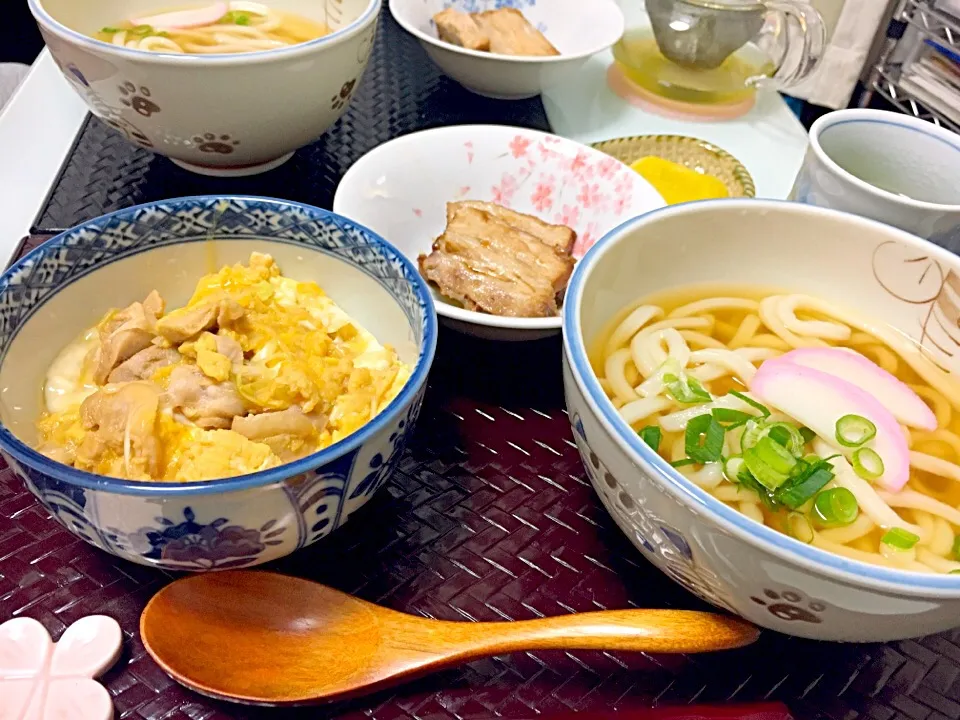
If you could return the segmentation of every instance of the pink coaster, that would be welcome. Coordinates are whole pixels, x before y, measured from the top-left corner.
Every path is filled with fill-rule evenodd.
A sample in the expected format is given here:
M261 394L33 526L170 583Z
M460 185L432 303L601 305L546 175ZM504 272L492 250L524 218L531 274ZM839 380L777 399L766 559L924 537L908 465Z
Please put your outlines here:
M704 106L665 99L642 88L627 77L615 62L610 65L607 75L607 82L612 91L625 101L647 112L678 120L723 121L735 119L744 115L752 109L755 103L755 96L740 102L727 105Z
M103 686L93 678L100 676L116 662L122 647L122 632L116 620L106 616L92 615L81 619L66 629L59 642L54 643L43 625L31 618L16 618L0 625L0 720L109 720L115 715L111 697Z

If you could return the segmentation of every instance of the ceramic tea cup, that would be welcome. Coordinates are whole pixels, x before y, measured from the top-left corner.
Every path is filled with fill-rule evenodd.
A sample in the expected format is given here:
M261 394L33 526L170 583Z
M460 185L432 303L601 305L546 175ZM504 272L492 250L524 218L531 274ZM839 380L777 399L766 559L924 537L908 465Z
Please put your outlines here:
M845 211L886 223L932 241L954 252L960 252L960 136L927 122L897 113L874 110L851 109L832 112L819 118L811 127L809 147L789 199L803 203Z

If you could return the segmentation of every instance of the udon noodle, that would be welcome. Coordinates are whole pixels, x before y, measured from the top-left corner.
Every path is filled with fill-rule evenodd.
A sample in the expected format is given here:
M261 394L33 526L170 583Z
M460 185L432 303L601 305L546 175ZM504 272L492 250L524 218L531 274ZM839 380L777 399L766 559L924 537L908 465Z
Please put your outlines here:
M875 565L931 573L960 573L960 384L895 329L806 295L699 289L638 301L621 311L591 349L591 363L606 394L627 423L675 469L719 501L764 524L827 551Z
M329 34L330 30L326 25L297 15L280 11L259 3L236 0L182 10L176 10L148 16L131 18L115 26L103 28L96 36L100 40L131 49L176 54L230 54L269 50L303 43Z

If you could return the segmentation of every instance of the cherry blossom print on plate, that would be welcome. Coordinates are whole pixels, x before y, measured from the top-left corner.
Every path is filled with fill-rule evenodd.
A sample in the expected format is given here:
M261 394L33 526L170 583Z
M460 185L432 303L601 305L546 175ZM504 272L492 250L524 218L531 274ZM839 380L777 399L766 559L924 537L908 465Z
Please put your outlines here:
M610 156L599 156L589 148L566 143L553 136L533 138L525 134L516 134L507 141L507 147L501 151L495 148L492 166L499 171L484 195L470 198L491 201L515 210L536 216L546 221L566 225L577 232L579 238L573 253L579 258L604 234L625 220L642 213L633 209L637 173ZM475 167L481 162L479 158L467 160ZM470 143L470 153L480 152Z

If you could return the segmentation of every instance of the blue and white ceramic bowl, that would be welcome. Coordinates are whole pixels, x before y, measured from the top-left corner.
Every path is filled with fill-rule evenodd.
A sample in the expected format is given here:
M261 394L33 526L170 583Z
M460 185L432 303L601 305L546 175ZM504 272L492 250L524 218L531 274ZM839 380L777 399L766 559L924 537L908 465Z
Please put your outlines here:
M956 253L960 248L960 136L926 121L895 112L854 108L827 113L814 122L810 130L810 144L790 195L791 200L852 213L884 222L930 240Z
M588 362L587 348L620 309L642 296L684 287L718 282L776 288L810 294L898 328L953 374L960 372L960 332L930 321L932 311L954 318L960 311L960 300L951 288L960 279L960 258L903 231L856 216L795 203L738 199L683 204L653 211L621 226L596 243L575 268L564 304L564 381L567 407L575 439L589 477L602 502L630 541L658 568L699 597L763 626L797 636L836 641L886 641L929 634L960 626L960 576L926 574L882 568L822 551L756 522L712 497L673 469L632 431L605 395ZM918 290L929 291L929 299L918 303Z
M390 12L401 27L417 39L427 54L445 74L472 92L496 99L522 99L536 96L545 90L567 81L588 62L593 55L609 49L621 38L625 27L624 14L615 0L389 0ZM529 22L542 32L559 52L559 56L511 56L467 49L439 40L433 17L447 7L469 13L508 8L520 10Z
M50 240L0 275L0 451L14 470L55 518L80 538L118 557L167 570L204 570L252 566L284 556L329 534L365 503L389 479L417 419L436 345L438 325L431 295L413 265L378 235L340 216L314 207L270 199L238 197L193 197L138 206L87 222ZM54 462L30 447L46 371L56 354L109 308L124 306L155 288L174 306L187 302L200 275L210 267L247 261L254 250L272 254L287 277L316 281L348 313L384 343L391 343L414 371L405 388L383 412L357 432L321 452L271 470L225 480L180 484L135 482L94 475Z

